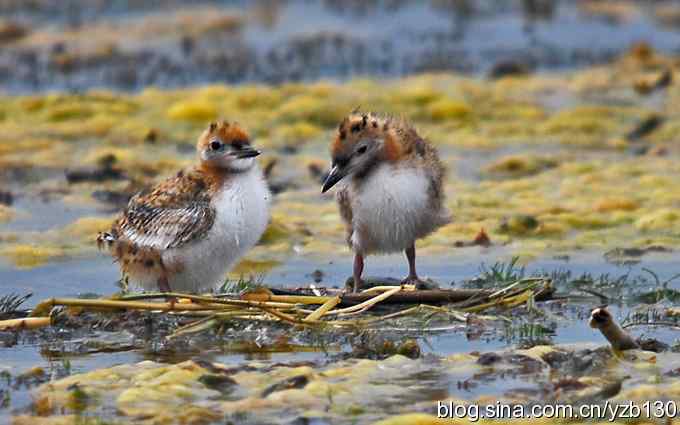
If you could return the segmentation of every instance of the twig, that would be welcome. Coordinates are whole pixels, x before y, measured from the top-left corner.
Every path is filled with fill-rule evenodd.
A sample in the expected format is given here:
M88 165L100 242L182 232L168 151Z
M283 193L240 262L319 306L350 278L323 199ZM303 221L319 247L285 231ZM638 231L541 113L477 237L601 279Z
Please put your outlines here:
M0 321L0 330L6 331L11 330L36 329L49 326L51 323L51 317L30 317L32 318L12 319Z
M394 287L394 288L380 294L360 304L350 307L344 309L334 310L327 313L327 315L335 314L340 315L347 313L351 313L359 311L365 311L377 303L384 300L401 291L401 287Z
M258 292L258 293L250 292L252 293L246 293L241 296L241 300L246 301L271 302L276 302L292 304L315 304L313 305L323 304L333 297L327 296L305 296L283 295L276 295Z
M204 318L190 323L184 326L179 327L171 334L167 336L167 339L170 340L179 336L192 333L200 332L200 331L212 328L215 324L215 314Z
M361 291L360 293L363 294L370 294L374 292L383 292L394 289L396 285L385 285L383 286L377 286L366 289ZM411 291L416 289L414 285L400 285L401 288L405 291Z
M374 317L376 318L367 319L361 322L362 324L367 325L375 323L386 320L404 316L412 314L422 310L423 305L420 305L412 307L406 309L389 314L382 316Z
M236 300L220 300L220 303L210 304L162 303L156 303L132 301L100 300L59 298L53 298L42 302L35 308L34 313L44 311L58 305L76 307L98 309L128 309L141 310L164 311L182 311L221 310L230 309L234 306L249 307L290 307L290 304L271 303L254 301Z
M318 323L310 321L308 322L303 322L299 319L295 317L281 312L275 309L265 307L261 307L263 311L264 311L286 322L294 324L311 324Z
M123 297L120 299L125 301L138 299L159 298L159 295L172 298L183 299L187 299L197 303L221 304L235 306L248 305L252 305L253 302L268 302L267 306L285 307L290 306L291 302L285 301L276 304L267 300L247 299L249 298L240 299L220 298L209 296L196 295L180 293L169 292L165 293L157 293L143 294Z
M309 314L303 321L306 322L313 322L318 320L325 314L329 311L336 307L340 302L340 297L333 297L322 305L316 310Z
M589 294L596 297L600 299L601 304L609 304L611 299L607 296L596 291L591 289L579 288L577 289L580 291Z
M626 324L620 326L625 329L630 327L641 326L663 326L675 329L680 329L680 323L669 322L659 321L655 321L651 322L635 322Z
M491 299L495 298L508 292L518 286L524 283L531 283L530 287L535 286L536 282L544 281L544 278L526 278L517 281L489 295L488 298Z
M463 308L461 310L465 312L475 312L480 311L496 306L503 306L509 308L525 303L533 294L533 290L526 290L518 295L502 298L498 300L476 305Z

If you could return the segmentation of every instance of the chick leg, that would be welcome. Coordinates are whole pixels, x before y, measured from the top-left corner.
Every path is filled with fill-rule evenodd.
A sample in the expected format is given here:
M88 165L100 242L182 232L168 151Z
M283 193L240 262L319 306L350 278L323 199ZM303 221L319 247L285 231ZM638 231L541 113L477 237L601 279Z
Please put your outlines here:
M417 275L416 268L416 259L415 242L405 249L406 258L408 262L409 272L408 276L404 280L403 278L402 284L412 284L417 286L422 283Z
M168 293L172 291L170 287L166 269L163 263L162 259L159 260L161 274L157 281L158 287L160 292ZM173 309L174 305L177 300L175 297L167 297L166 299L170 304Z
M160 275L157 281L158 287L160 292L171 292L171 289L169 285L169 281L166 268L161 255L157 253L157 260L160 267Z
M353 292L357 293L361 282L361 277L363 272L364 266L364 262L363 255L359 253L356 253L354 258L353 275Z
M157 281L158 287L160 292L171 292L171 290L167 276L164 273Z

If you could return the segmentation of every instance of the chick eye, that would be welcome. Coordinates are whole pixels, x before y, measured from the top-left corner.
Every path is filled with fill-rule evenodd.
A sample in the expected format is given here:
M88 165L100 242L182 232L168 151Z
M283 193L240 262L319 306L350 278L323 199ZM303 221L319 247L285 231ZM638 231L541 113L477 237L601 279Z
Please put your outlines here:
M215 151L219 150L222 146L222 143L216 140L213 140L210 144L210 148Z
M367 147L365 146L361 146L361 147L357 149L357 153L360 154L362 154L366 152L367 151Z

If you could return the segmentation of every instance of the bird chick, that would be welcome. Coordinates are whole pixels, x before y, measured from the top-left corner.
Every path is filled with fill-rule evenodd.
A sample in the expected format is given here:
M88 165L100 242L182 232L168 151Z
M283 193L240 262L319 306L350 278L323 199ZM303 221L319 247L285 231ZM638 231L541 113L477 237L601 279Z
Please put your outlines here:
M387 253L404 251L408 260L409 274L402 282L416 285L421 283L417 275L415 261L416 256L415 241L428 235L451 220L444 204L444 195L442 186L445 170L434 147L419 135L413 127L403 120L354 111L341 122L331 148L331 170L323 184L324 193L339 182L343 181L342 187L336 193L340 214L346 225L348 244L355 253L353 276L355 293L360 283L366 254Z
M226 273L235 262L259 240L269 221L270 193L261 170L254 158L261 153L252 147L247 133L236 124L224 122L211 124L200 136L196 146L199 160L197 165L163 181L152 188L135 195L109 232L99 234L97 241L100 247L107 247L120 265L124 280L148 290L198 292L212 289L223 282Z

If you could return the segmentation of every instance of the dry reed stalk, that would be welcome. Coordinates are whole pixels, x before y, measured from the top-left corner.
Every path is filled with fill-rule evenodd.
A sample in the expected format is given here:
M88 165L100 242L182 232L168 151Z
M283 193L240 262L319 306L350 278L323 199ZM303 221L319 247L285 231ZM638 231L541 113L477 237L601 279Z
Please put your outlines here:
M36 329L48 326L51 324L51 317L28 317L30 318L12 319L4 320L0 321L0 330L5 331L12 330Z
M313 322L319 320L325 314L329 311L336 307L341 301L340 297L333 297L303 319L304 322Z

